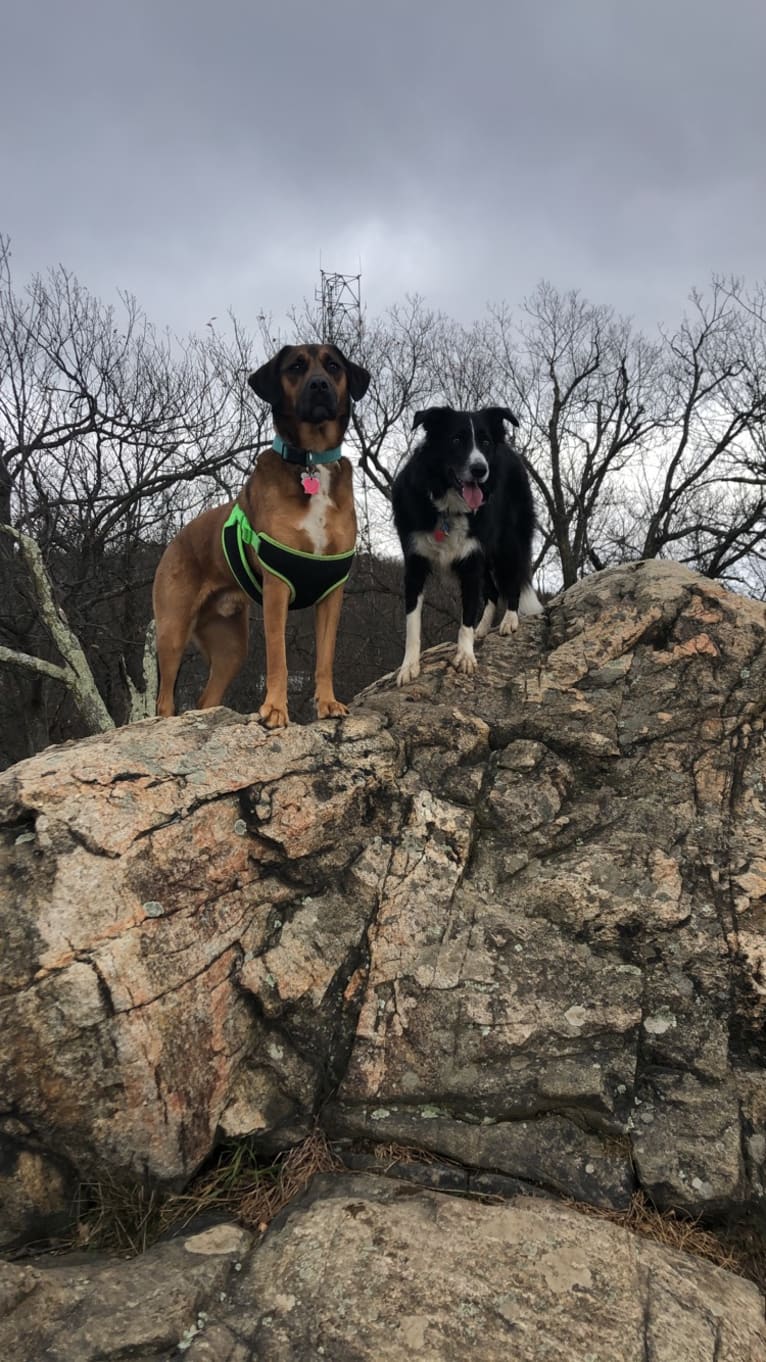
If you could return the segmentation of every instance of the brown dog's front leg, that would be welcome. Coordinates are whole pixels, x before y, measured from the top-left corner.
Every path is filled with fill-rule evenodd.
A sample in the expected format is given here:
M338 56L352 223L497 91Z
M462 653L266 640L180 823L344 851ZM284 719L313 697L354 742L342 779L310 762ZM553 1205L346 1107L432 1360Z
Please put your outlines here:
M342 604L343 587L339 586L315 606L316 647L315 699L318 718L341 716L348 714L348 708L335 698L333 682L333 668L337 633Z
M280 579L264 570L263 579L263 608L266 655L266 694L258 715L268 728L286 727L289 723L287 700L287 671L285 633L290 593L289 587Z

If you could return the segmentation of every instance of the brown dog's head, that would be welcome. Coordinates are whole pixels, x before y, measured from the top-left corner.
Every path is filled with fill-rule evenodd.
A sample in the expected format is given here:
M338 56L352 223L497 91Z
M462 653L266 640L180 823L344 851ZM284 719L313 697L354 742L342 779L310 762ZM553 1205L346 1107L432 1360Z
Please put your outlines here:
M367 370L347 359L337 347L329 343L284 346L275 357L249 376L248 382L255 393L272 407L276 428L284 439L300 448L331 448L341 443L350 415L350 400L363 397L371 380Z

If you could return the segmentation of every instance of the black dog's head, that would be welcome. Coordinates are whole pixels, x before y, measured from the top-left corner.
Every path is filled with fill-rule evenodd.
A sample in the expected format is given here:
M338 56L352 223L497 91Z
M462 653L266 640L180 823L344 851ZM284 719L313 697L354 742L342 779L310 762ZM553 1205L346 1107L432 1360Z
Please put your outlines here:
M367 370L351 361L333 344L325 343L282 347L275 357L249 376L248 382L255 393L272 407L277 430L288 442L302 448L314 448L323 441L328 448L341 442L350 417L350 399L362 398L369 384L370 376Z
M476 511L482 505L491 469L491 459L497 447L505 442L505 421L518 426L518 420L507 407L490 407L475 411L457 411L445 405L416 412L412 428L424 427L425 438L418 448L418 457L427 462L430 485L436 498L452 489L459 493L469 510Z

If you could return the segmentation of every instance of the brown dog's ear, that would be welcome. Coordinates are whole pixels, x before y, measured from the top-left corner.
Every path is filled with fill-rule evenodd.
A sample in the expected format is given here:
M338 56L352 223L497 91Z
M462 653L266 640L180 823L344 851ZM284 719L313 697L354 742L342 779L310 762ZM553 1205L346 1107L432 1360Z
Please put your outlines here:
M275 357L263 365L248 377L248 384L258 396L272 407L278 406L283 396L283 392L280 380L280 369L282 360L285 354L291 347L283 346Z
M346 370L348 382L349 394L354 401L359 400L367 391L371 378L370 373L363 367L349 360L337 346L333 345L333 347L340 358Z

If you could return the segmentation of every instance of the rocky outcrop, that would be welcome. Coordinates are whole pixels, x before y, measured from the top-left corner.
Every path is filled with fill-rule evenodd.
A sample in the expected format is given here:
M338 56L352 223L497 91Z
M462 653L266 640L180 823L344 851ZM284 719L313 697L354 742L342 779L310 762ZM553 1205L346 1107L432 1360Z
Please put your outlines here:
M377 884L367 865L369 841L396 819L397 744L377 715L269 735L255 720L221 710L171 721L150 720L99 738L47 751L5 774L2 784L5 958L0 1032L6 1103L14 1135L56 1151L84 1173L183 1182L210 1151L217 1134L277 1133L280 1144L304 1132L332 1064L341 1010L336 997L360 961L367 924L375 909ZM285 1029L274 1021L288 1009L292 1019Z
M266 1153L287 1145L320 1121L335 1139L412 1143L465 1164L603 1205L620 1206L638 1183L658 1202L712 1215L766 1204L766 1105L763 1028L766 1011L766 834L763 745L766 610L674 565L651 563L615 569L580 583L512 638L489 635L474 679L448 667L449 648L431 651L418 681L400 692L388 678L359 699L351 718L273 734L226 709L145 723L41 754L0 777L3 875L0 1043L4 1141L85 1174L182 1184L223 1136L255 1135Z
M191 1342L202 1335L207 1346L215 1339L215 1315L224 1313L233 1286L251 1247L252 1237L237 1225L220 1224L183 1235L156 1247L132 1261L101 1259L88 1255L30 1263L0 1263L0 1355L15 1362L112 1362L128 1358L141 1362L162 1362L171 1357L190 1356ZM202 1350L196 1356L226 1362L231 1354Z
M755 1286L722 1270L546 1200L521 1197L497 1206L412 1189L378 1177L317 1178L307 1196L290 1207L252 1251L240 1229L224 1225L162 1244L130 1263L0 1267L0 1350L4 1357L55 1362L114 1362L129 1357L149 1362L184 1356L188 1362L316 1362L408 1362L416 1356L440 1361L531 1362L562 1358L577 1362L761 1362L766 1354L763 1302Z

